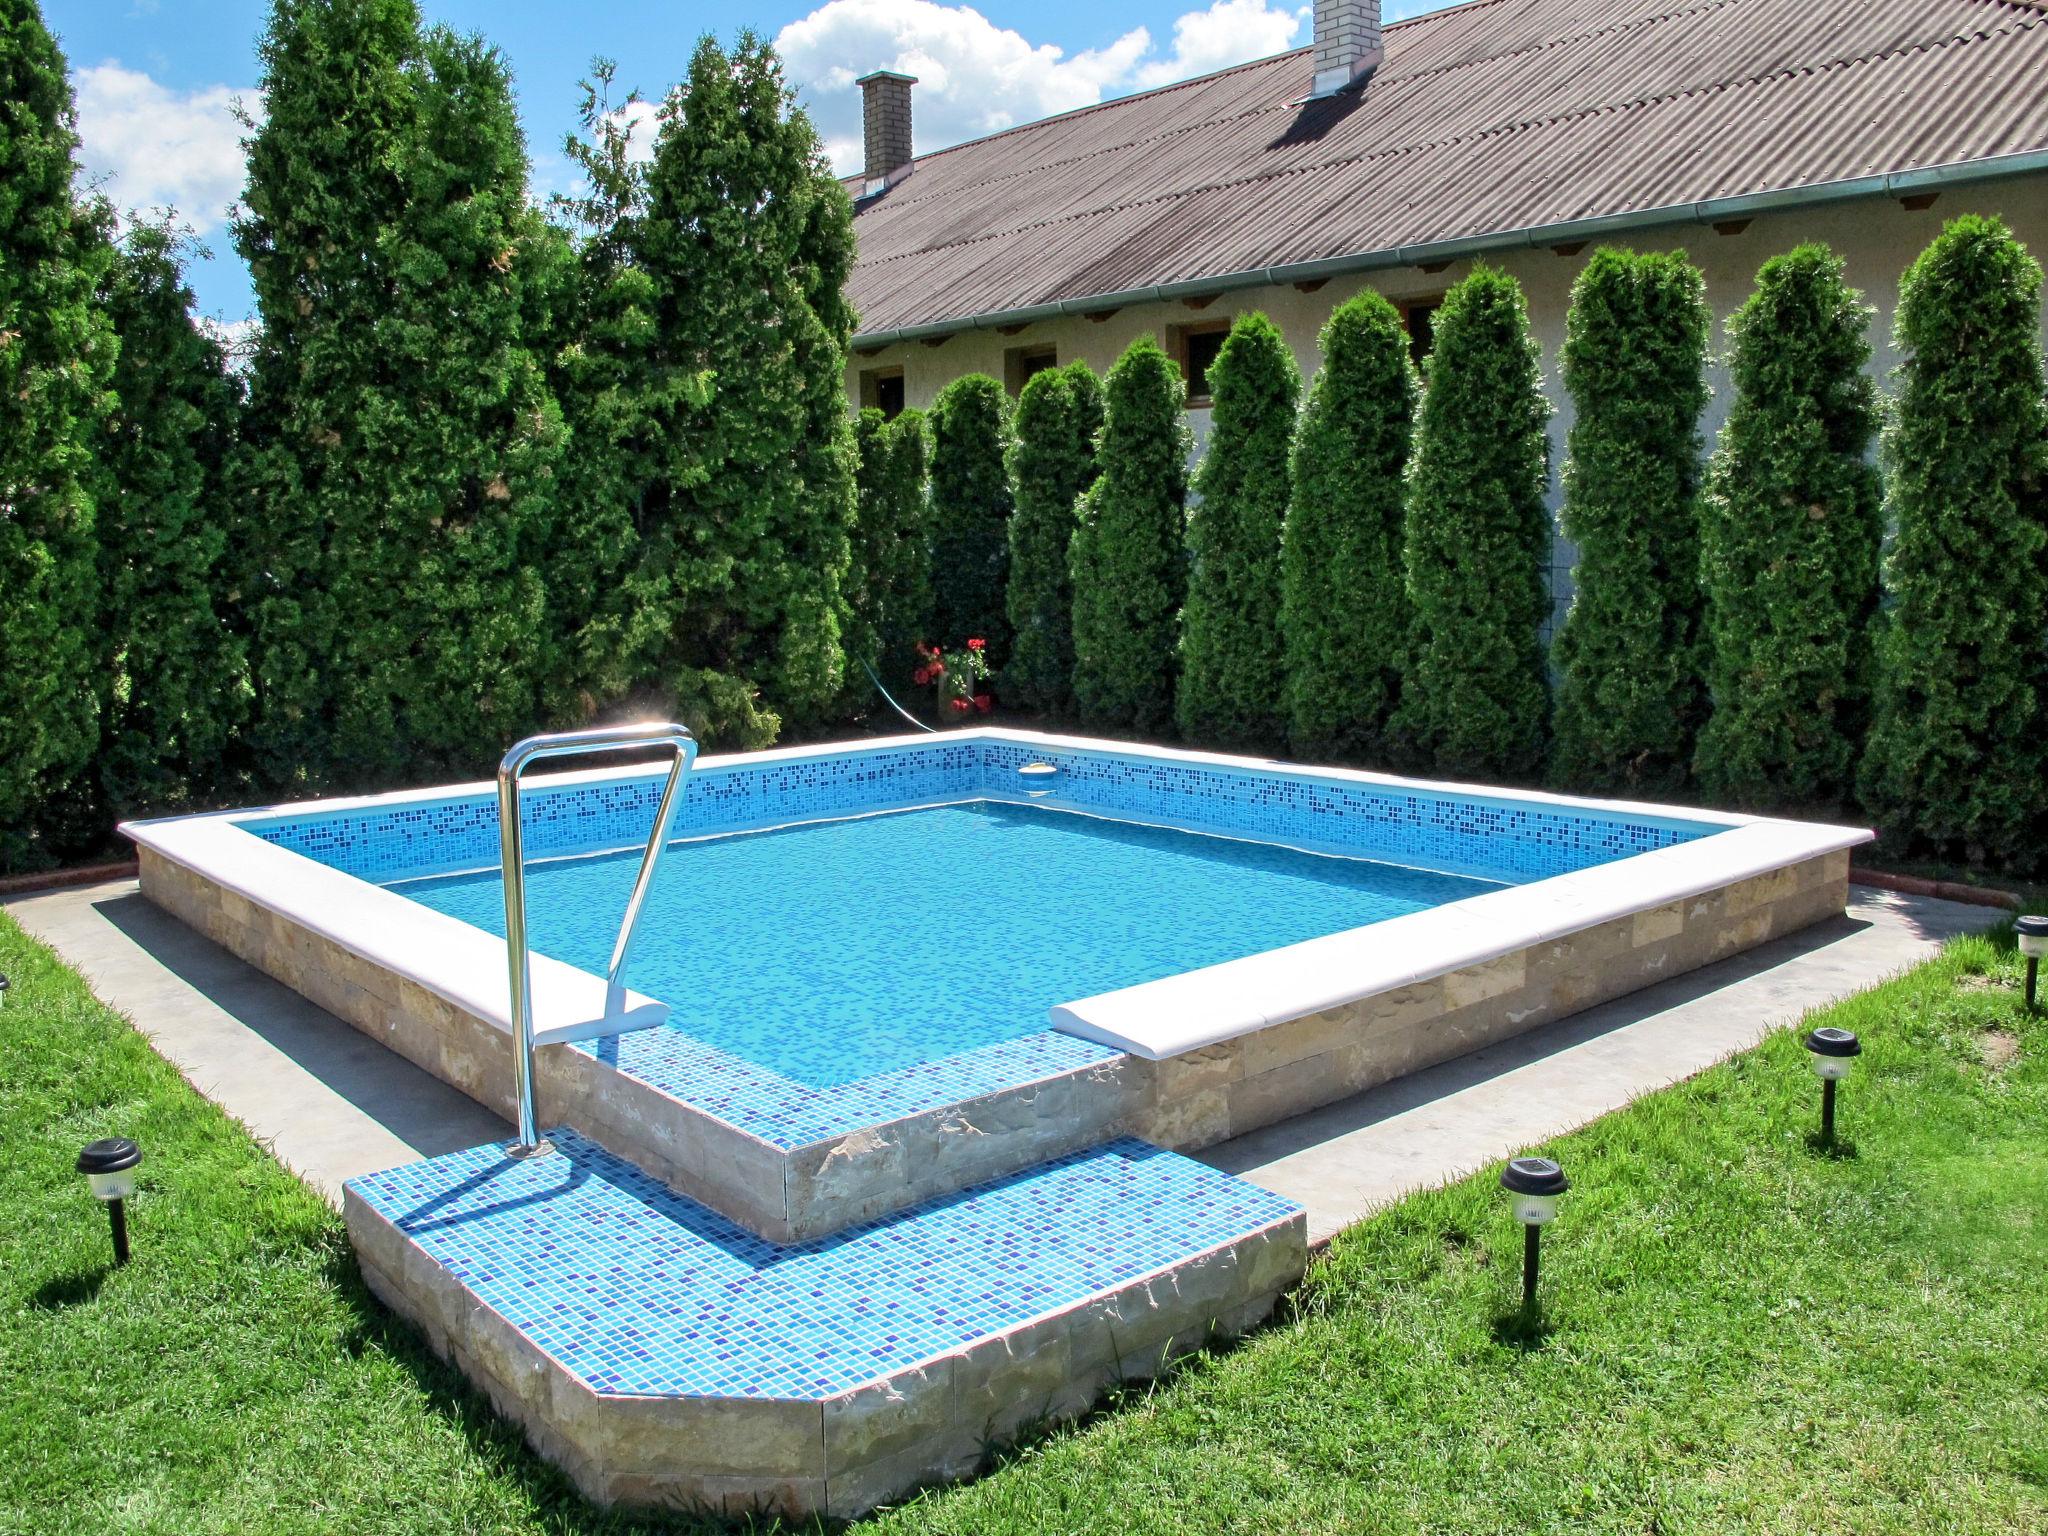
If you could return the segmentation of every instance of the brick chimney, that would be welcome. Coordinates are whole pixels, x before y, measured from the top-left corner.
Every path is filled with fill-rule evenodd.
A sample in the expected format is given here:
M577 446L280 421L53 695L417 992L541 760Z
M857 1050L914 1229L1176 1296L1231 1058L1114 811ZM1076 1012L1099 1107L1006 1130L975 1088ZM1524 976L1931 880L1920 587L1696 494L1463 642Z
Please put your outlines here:
M917 77L884 69L858 79L863 92L864 160L865 193L871 196L882 191L906 174L913 161L911 91Z
M1384 59L1381 0L1314 0L1314 76L1311 97L1320 98L1336 94L1367 77Z

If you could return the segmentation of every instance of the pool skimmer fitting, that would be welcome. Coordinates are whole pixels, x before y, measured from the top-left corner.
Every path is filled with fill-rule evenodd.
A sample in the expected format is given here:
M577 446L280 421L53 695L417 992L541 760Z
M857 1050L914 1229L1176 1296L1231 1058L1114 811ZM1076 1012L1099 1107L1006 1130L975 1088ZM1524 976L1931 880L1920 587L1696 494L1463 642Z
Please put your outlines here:
M1027 796L1034 799L1044 798L1053 792L1052 784L1061 771L1057 764L1046 761L1034 761L1020 766L1016 771L1024 783Z
M132 1139L118 1137L96 1140L86 1145L77 1156L76 1170L86 1175L93 1195L108 1206L115 1263L119 1267L128 1263L130 1252L125 1215L125 1200L132 1195L142 1154L138 1144Z
M1555 1219L1559 1197L1571 1187L1557 1162L1542 1157L1518 1157L1509 1160L1501 1175L1500 1186L1511 1195L1514 1216L1525 1228L1522 1308L1526 1314L1535 1310L1540 1264L1540 1236L1542 1228Z

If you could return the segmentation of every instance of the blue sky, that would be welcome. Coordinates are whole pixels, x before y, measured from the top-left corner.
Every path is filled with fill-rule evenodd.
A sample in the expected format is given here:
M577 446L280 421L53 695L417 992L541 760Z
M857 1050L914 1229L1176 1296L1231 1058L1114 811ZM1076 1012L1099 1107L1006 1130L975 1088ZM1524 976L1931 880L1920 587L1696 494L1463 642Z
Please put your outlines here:
M559 142L573 123L578 84L594 54L617 59L621 83L656 98L674 81L699 33L751 27L775 39L842 170L854 170L858 133L857 75L885 66L919 75L915 112L920 152L1065 109L1301 45L1309 36L1307 0L1035 0L986 0L972 7L932 0L736 0L716 6L657 0L421 0L428 19L486 35L512 62L539 193L564 188L570 176ZM240 133L229 112L235 97L256 103L257 43L269 8L263 0L45 0L45 18L59 37L75 73L85 168L122 207L175 204L215 254L192 273L203 311L226 323L244 319L249 306L248 285L224 223L241 181ZM1388 20L1434 8L1444 0L1389 0Z

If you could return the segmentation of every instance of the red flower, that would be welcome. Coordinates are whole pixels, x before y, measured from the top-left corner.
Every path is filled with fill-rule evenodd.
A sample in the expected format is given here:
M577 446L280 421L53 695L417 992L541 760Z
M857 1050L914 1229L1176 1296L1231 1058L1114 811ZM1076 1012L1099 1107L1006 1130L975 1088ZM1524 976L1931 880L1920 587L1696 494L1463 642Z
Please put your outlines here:
M945 676L947 669L941 662L934 661L929 669L931 676L934 680Z
M972 651L982 651L985 647L985 640L981 638L977 637L968 639L966 643L968 649Z
M930 667L918 667L912 674L914 684L922 686L930 682Z
M993 707L993 696L988 694L981 694L976 696L974 701L976 709L981 713L986 714L991 712Z
M956 712L965 713L972 707L970 700L964 697L956 697L950 700L950 705Z

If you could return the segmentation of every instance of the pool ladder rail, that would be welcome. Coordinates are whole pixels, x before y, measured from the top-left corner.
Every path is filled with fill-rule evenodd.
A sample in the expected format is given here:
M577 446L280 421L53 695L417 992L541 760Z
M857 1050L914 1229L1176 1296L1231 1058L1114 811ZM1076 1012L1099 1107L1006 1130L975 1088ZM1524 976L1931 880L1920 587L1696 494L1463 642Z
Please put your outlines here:
M684 782L697 757L698 745L689 729L666 721L641 723L531 736L512 745L500 762L497 778L512 1030L514 1034L518 1140L512 1155L523 1157L545 1155L554 1149L538 1136L534 1103L533 1055L536 1046L569 1036L553 1030L536 1037L533 1027L530 964L527 934L522 823L519 814L521 774L533 763L554 758L666 746L675 754L657 805L654 821L614 946L607 975L605 1017L621 1013L625 996L624 977L637 927L677 810Z

